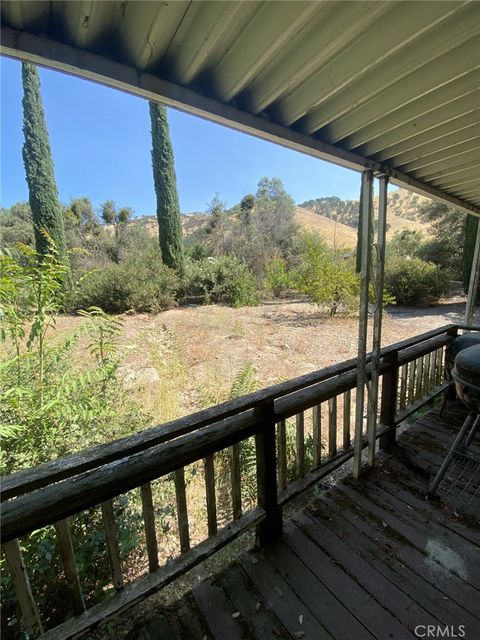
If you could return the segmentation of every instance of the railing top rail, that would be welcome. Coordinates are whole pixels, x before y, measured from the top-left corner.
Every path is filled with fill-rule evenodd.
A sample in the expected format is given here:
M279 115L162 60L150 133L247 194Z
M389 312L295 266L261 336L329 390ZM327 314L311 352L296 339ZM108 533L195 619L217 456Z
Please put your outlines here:
M253 409L243 413L218 422L210 428L203 428L192 434L186 434L169 442L161 444L109 463L58 483L52 484L3 503L1 508L2 532L2 541L6 542L58 521L108 500L148 482L162 477L176 470L201 459L253 435L261 428L262 414Z
M353 358L345 361L276 385L271 386L244 396L175 420L111 442L86 449L78 453L13 474L3 479L2 488L2 499L6 500L25 493L74 476L146 450L171 440L194 432L207 426L254 408L267 401L277 399L318 384L327 380L353 371L357 365L357 359ZM383 348L380 356L385 357L394 352L411 348L420 343L449 332L458 328L456 324L448 324ZM367 363L372 359L370 353L367 357Z

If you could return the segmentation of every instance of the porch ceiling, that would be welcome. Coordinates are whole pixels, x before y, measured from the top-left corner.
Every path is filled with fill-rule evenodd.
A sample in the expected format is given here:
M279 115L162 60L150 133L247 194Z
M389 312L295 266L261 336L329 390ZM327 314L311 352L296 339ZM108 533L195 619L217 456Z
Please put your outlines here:
M354 169L368 168L390 175L392 182L480 214L480 8L475 0L418 2L260 1L39 1L3 0L1 7L1 53L72 73L152 99Z

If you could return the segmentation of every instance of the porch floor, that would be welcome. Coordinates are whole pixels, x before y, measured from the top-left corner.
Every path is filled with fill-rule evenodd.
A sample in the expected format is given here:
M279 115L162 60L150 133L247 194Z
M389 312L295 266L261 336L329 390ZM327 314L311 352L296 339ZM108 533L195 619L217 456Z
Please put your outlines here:
M427 625L449 629L448 634L429 637L463 637L469 640L480 639L480 500L466 512L444 500L429 503L424 497L430 474L438 468L449 444L465 414L457 408L440 417L435 408L398 436L398 453L380 457L376 468L368 473L359 484L348 478L314 500L285 523L283 539L278 543L258 552L247 552L221 573L206 580L171 607L140 623L130 637L140 640L216 639L220 640L293 638L346 640L403 639L427 636ZM474 451L480 456L480 437L477 433Z

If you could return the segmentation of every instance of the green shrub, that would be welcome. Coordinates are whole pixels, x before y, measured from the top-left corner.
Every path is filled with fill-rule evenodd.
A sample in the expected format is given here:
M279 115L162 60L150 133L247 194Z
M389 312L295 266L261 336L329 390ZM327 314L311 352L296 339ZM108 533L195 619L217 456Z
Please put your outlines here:
M354 308L357 304L359 289L359 281L350 262L330 249L321 238L313 234L307 234L305 238L305 247L300 256L300 264L292 274L292 282L298 291L307 295L308 299L318 305L327 305L331 316L335 314L340 305L347 309Z
M245 264L230 255L219 258L207 258L196 261L186 258L183 283L184 295L186 299L205 304L215 303L226 304L236 307L249 306L254 306L259 303L258 282Z
M284 259L280 257L275 257L266 265L265 276L265 285L268 290L272 292L274 296L278 298L289 286L289 277L286 266L286 263Z
M388 293L395 298L396 302L401 305L432 304L448 292L448 277L445 271L433 264L417 258L410 258L395 256L386 262L385 275L385 287Z
M134 310L138 312L156 312L174 305L176 293L179 287L180 282L174 271L163 264L158 251L150 251L143 255L141 260L129 258L117 264L111 264L99 270L93 271L84 275L77 290L73 305L75 309L93 306L99 307L111 313L120 313L130 310Z

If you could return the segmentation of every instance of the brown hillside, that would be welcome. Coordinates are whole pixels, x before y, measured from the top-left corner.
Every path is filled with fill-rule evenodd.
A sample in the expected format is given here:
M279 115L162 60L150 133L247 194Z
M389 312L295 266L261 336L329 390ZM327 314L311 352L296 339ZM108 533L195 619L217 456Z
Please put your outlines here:
M402 188L388 194L388 220L389 228L387 232L387 239L391 239L395 233L404 229L417 230L429 235L431 225L418 221L419 208L429 200ZM354 248L356 244L357 232L355 228L334 220L324 215L319 215L309 208L298 206L295 209L295 219L299 226L307 231L318 233L329 246L340 248ZM182 214L182 224L184 236L188 236L200 229L208 222L208 215L201 213ZM144 216L133 220L131 224L139 224L146 227L152 235L157 233L157 225L156 216ZM336 215L332 209L332 218ZM375 203L379 200L375 197Z
M329 246L339 248L354 248L356 245L356 230L346 225L315 213L309 209L297 206L295 213L295 220L301 227L307 231L314 232L321 236Z

